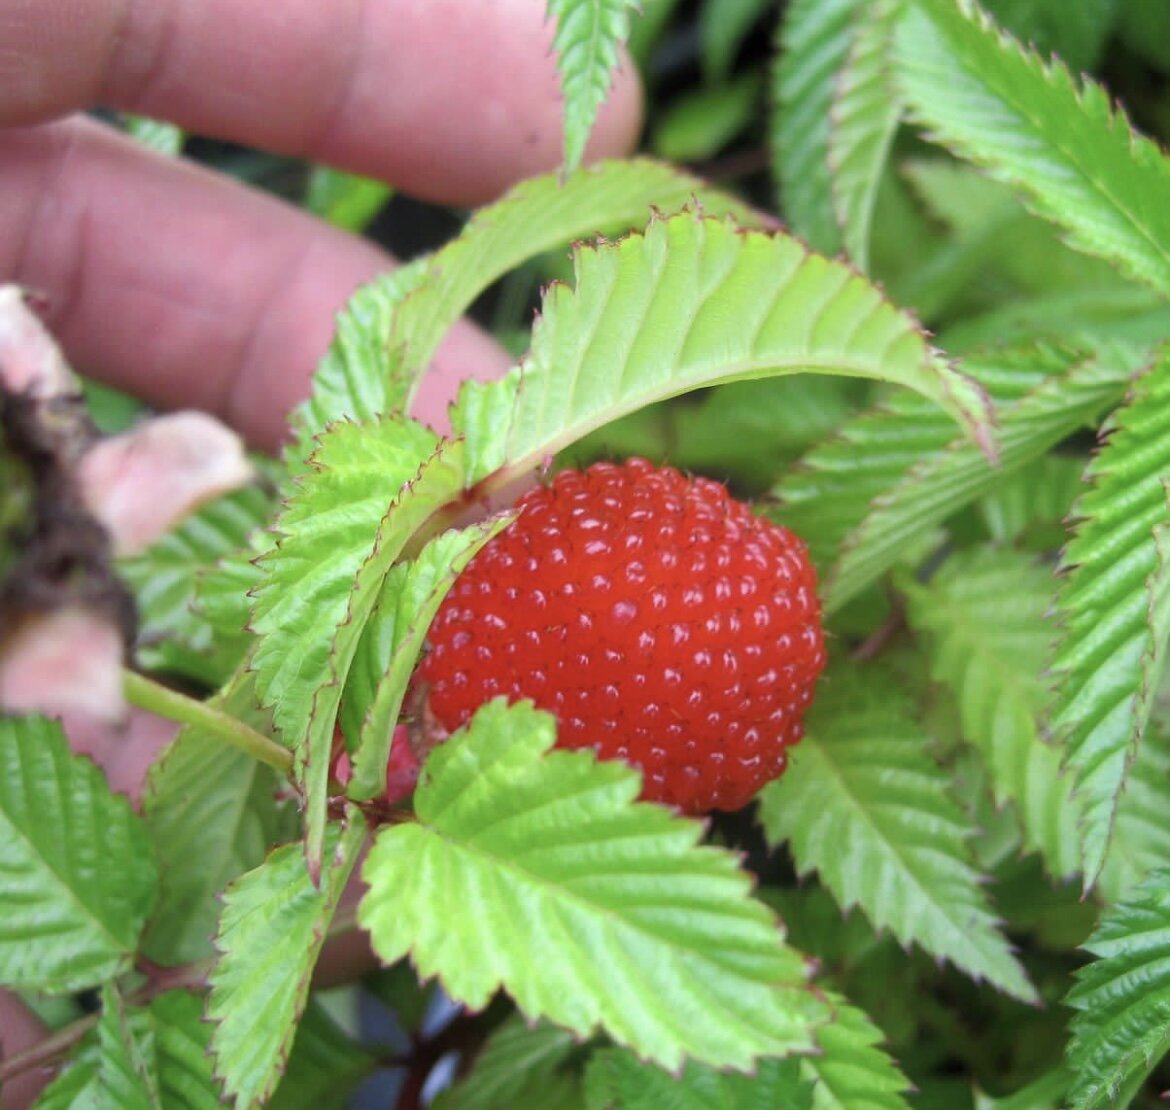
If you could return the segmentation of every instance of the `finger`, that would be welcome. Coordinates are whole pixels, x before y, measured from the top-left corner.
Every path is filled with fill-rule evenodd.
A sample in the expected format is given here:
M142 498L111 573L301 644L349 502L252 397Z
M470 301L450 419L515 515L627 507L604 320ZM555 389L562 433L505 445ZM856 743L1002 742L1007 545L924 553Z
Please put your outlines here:
M560 100L544 0L497 0L493 3L446 0L283 0L273 5L236 0L57 0L48 16L44 0L3 0L0 9L0 125L32 124L98 103L168 119L196 132L334 164L390 181L404 190L446 203L471 204L492 198L513 180L556 166L562 139ZM622 152L632 145L640 124L641 102L637 75L628 61L621 67L589 147L594 155Z
M300 211L191 164L151 155L101 125L77 119L37 128L0 132L0 279L11 279L48 295L48 323L77 369L130 391L163 408L196 407L219 415L257 446L273 449L285 434L287 412L307 394L309 377L329 343L335 314L355 288L389 266L389 259L374 246L322 225ZM424 418L441 418L458 379L469 376L490 377L509 363L504 353L481 332L461 323L441 347L418 412Z
M7 1059L31 1048L48 1035L48 1030L31 1011L27 1009L16 995L0 988L0 1059ZM23 1110L32 1105L40 1091L47 1085L50 1076L41 1068L32 1068L4 1082L0 1097L0 1110Z

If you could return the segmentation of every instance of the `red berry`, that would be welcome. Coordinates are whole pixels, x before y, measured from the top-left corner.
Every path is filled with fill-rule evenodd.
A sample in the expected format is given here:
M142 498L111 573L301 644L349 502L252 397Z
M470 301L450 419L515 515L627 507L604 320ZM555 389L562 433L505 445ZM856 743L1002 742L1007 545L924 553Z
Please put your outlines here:
M802 719L825 661L815 574L803 543L786 529L755 516L719 483L633 459L622 465L599 463L584 472L563 470L548 487L535 488L519 499L520 517L484 547L461 575L435 618L418 678L429 687L429 711L448 731L464 725L478 707L495 696L530 700L558 718L558 746L595 749L602 759L620 758L643 771L643 798L675 805L688 813L737 809L786 768L787 748L803 736Z
M400 805L410 797L416 787L420 766L420 762L412 744L409 732L404 724L395 726L388 763L386 786L379 800L390 806ZM333 777L344 790L352 776L352 769L341 730L336 727L333 742Z

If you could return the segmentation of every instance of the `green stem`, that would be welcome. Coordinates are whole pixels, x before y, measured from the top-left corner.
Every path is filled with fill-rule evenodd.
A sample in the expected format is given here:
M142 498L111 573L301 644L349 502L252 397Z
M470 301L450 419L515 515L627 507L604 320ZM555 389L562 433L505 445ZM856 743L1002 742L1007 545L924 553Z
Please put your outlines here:
M123 671L125 697L132 705L179 723L200 728L226 743L238 748L282 773L291 772L293 756L289 750L232 716L208 704L186 696L136 672L127 669Z

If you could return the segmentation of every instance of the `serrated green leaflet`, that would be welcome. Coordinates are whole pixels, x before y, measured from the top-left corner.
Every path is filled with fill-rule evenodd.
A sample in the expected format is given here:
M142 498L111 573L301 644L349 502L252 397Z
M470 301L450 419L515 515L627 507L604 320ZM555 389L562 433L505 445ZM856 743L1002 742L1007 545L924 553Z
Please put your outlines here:
M996 176L1025 191L1037 213L1063 227L1072 246L1115 262L1126 273L1165 293L1170 292L1170 181L1170 163L1154 143L1136 134L1102 87L1088 80L1080 88L1060 61L1045 65L1000 32L971 0L913 0L895 33L896 72L913 116L953 150L987 168Z
M734 213L739 221L751 226L762 219L740 201L673 167L647 159L605 162L576 170L567 176L554 173L522 182L495 203L477 211L458 236L430 258L425 283L400 307L386 342L394 372L416 378L406 402L408 412L419 387L419 381L444 334L484 289L525 260L574 240L592 237L601 232L620 232L645 225L653 210L670 213L697 202L710 214Z
M622 1049L609 1048L593 1053L585 1072L585 1110L663 1110L755 1110L766 1107L788 1110L810 1110L813 1106L811 1083L801 1077L801 1062L797 1059L760 1061L753 1076L722 1073L710 1067L689 1062L679 1075L673 1076Z
M564 164L567 171L575 169L580 163L598 111L611 86L613 73L619 61L618 51L629 35L630 12L636 5L635 0L547 0L547 15L557 22L553 43L564 102Z
M1153 874L1130 902L1111 907L1084 948L1098 959L1077 973L1078 982L1065 1001L1080 1012L1074 1020L1067 1059L1075 1074L1069 1105L1076 1110L1087 1110L1128 1105L1158 1061L1170 1047L1170 872L1164 869Z
M264 571L254 561L270 550L272 537L267 531L257 531L251 535L246 544L239 549L223 556L210 566L196 571L193 583L193 607L198 617L204 620L221 638L231 641L246 634L251 616L251 592L262 582Z
M342 705L341 722L346 735L358 738L351 762L353 775L347 788L348 797L361 800L375 797L384 790L391 740L406 689L431 621L456 578L484 544L514 518L510 515L501 515L460 532L447 532L428 543L412 563L395 565L385 582L376 608L359 645Z
M822 574L831 565L845 536L864 518L872 501L897 483L918 461L944 448L954 437L954 426L945 413L913 394L897 393L876 406L853 415L806 453L771 489L777 506L767 513L797 533L806 542Z
M1170 743L1159 728L1148 728L1130 766L1123 792L1118 802L1116 819L1098 885L1103 896L1112 904L1127 899L1152 870L1170 859L1170 823L1165 819L1170 810Z
M379 956L388 964L410 953L422 977L438 976L449 995L478 1009L502 986L530 1019L544 1017L584 1036L600 1025L615 1041L670 1069L690 1058L744 1070L761 1057L811 1049L814 1025L828 1015L808 989L803 958L784 945L778 923L767 909L749 896L749 882L729 853L696 845L703 827L655 805L636 803L638 776L619 762L597 763L590 752L549 752L554 740L553 719L524 703L508 709L499 699L480 709L468 729L436 748L426 762L414 800L419 823L382 830L362 871L370 889L358 914Z
M841 237L834 213L828 149L832 124L831 109L838 76L849 54L853 17L863 6L859 0L794 0L785 10L781 28L778 61L772 75L772 101L775 106L769 130L774 174L780 188L780 207L789 226L817 249L829 254L841 246Z
M975 831L971 820L947 794L948 778L929 755L926 735L916 721L913 707L886 673L866 674L843 666L821 680L832 695L813 705L805 739L793 750L788 771L762 791L760 815L770 842L788 841L801 875L816 870L843 909L859 905L876 929L888 928L903 944L914 943L965 972L1023 1000L1035 1001L1035 992L998 929L966 843Z
M275 801L280 778L266 765L199 728L185 727L151 767L141 807L160 868L160 895L144 939L144 950L159 964L176 964L208 957L220 909L218 896L229 880L261 863L271 846L287 835L296 835L289 812ZM245 673L212 699L214 705L242 720L256 720L254 685Z
M242 620L235 632L224 635L193 609L196 575L243 546L251 533L268 521L272 507L271 498L257 487L251 486L219 498L198 510L140 555L119 561L118 570L134 591L139 613L139 644L137 659L140 666L177 671L213 686L223 683L242 657L247 643Z
M573 1034L541 1021L530 1027L519 1015L513 1015L494 1031L476 1058L472 1072L454 1087L440 1094L434 1105L436 1110L497 1110L530 1105L524 1098L526 1089L535 1085L547 1085L556 1076L558 1068L577 1047L577 1040Z
M129 1014L118 991L112 983L107 982L101 991L102 1015L97 1027L98 1067L97 1102L130 1110L162 1110L161 1093L149 1058L154 1054L153 1030L148 1027L132 1030Z
M403 410L410 383L404 375L391 373L387 340L394 317L404 299L421 287L428 276L428 259L424 257L374 280L356 290L338 316L334 336L328 350L315 371L310 396L290 417L295 438L285 454L298 471L314 449L314 438L335 421L350 420L358 423L374 420L387 413Z
M817 1030L817 1039L822 1053L805 1058L800 1062L801 1074L815 1081L812 1105L815 1110L907 1110L909 1105L904 1096L911 1084L879 1046L884 1036L864 1012L836 993L828 992L827 997L834 1009L833 1021Z
M177 1106L192 1110L216 1110L223 1105L207 1051L211 1029L202 1019L202 997L185 991L170 991L156 997L147 1008L128 1008L116 991L108 987L103 992L103 1012L96 1029L89 1034L63 1074L48 1087L37 1103L38 1110L73 1110L78 1107L156 1108L162 1110Z
M55 993L88 988L128 968L145 920L157 896L157 875L145 827L124 797L112 794L100 770L89 760L72 754L59 724L31 717L0 717L0 884L5 909L0 916L0 984Z
M253 626L258 635L252 662L262 700L273 707L274 722L296 752L296 777L305 794L306 854L313 869L320 859L333 731L341 693L363 630L390 569L415 531L435 510L459 493L463 480L460 444L445 442L428 458L434 439L430 432L406 418L385 417L367 425L335 424L313 457L314 469L300 479L297 491L276 523L280 534L275 553L264 560L265 580L255 591Z
M1170 627L1170 572L1164 546L1170 534L1166 481L1170 471L1170 354L1164 354L1139 381L1128 403L1114 414L1106 429L1107 438L1085 475L1091 486L1074 508L1080 522L1061 557L1065 575L1055 615L1062 630L1052 665L1058 684L1051 712L1053 733L1062 740L1084 812L1081 829L1086 888L1094 882L1104 859L1126 773L1148 717Z
M902 111L901 98L889 72L888 61L894 24L901 12L903 0L884 0L861 6L854 17L849 50L841 70L836 76L826 156L831 172L830 182L832 203L846 253L864 271L869 269L869 232L880 178Z
M987 402L978 386L935 356L914 321L888 303L871 283L843 264L820 258L787 234L745 231L725 221L685 213L652 222L645 233L635 233L616 243L579 249L575 256L575 287L555 286L547 293L529 357L505 380L465 392L452 414L453 428L466 434L470 482L491 476L493 484L527 470L595 428L644 405L712 384L808 371L889 381L917 390L945 408L973 438L985 442L989 432Z
M365 821L356 811L349 814L344 828L330 824L325 841L328 857L319 888L311 882L299 844L286 845L273 852L263 864L234 882L225 893L217 945L222 954L209 979L208 1019L216 1023L212 1038L216 1074L223 1080L225 1091L243 1107L266 1100L277 1084L307 998L310 977L334 911L366 835Z
M1056 629L1044 619L1053 604L1056 585L1051 569L1018 552L979 549L954 556L927 586L909 585L907 616L912 627L930 636L932 676L949 688L957 699L964 736L983 753L997 804L1015 803L1027 847L1040 852L1050 875L1066 878L1079 870L1077 808L1070 796L1070 784L1062 772L1059 752L1042 740L1041 717L1049 692L1042 676Z
M880 400L878 404L853 416L803 457L771 491L780 507L771 514L798 533L808 544L818 566L828 569L837 557L840 546L888 491L898 487L914 467L941 454L956 439L954 426L939 409L918 395L902 392ZM1050 375L1062 372L1080 356L1057 348L1029 346L1021 349L989 353L968 363L968 369L990 395L997 410L1012 405L1042 383Z
M1029 540L1034 533L1043 531L1045 535L1058 528L1069 515L1075 499L1081 491L1082 461L1074 457L1049 454L1022 468L986 495L979 504L980 515L993 542L1000 545ZM1052 543L1041 543L1040 550L1051 549Z
M901 481L872 502L864 518L843 541L837 558L826 576L823 592L826 610L834 610L888 569L908 546L965 505L994 488L1003 477L1040 456L1061 439L1088 424L1121 396L1126 384L1140 363L1137 353L1121 350L1089 358L1068 368L1062 375L1043 380L1036 388L1013 403L998 405L999 427L996 438L999 451L998 465L994 467L964 439L954 438L943 451L930 454L912 466Z
M313 696L329 677L329 664L337 628L345 618L358 572L369 560L384 517L407 483L418 475L420 464L436 447L434 434L413 422L387 417L368 427L344 421L328 429L311 459L312 469L303 476L276 523L277 540L261 562L263 581L254 589L252 627L258 636L252 664L261 698L274 706L274 721L290 744L299 743L308 725Z

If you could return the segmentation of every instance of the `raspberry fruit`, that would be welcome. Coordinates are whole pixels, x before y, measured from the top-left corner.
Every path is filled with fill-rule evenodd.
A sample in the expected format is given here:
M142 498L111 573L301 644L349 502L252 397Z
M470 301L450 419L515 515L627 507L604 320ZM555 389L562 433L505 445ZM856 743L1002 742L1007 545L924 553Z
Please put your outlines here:
M595 749L601 759L621 759L643 770L643 798L675 805L687 813L737 809L786 768L787 749L803 735L803 717L825 658L815 575L802 542L790 532L753 514L718 482L635 460L558 473L551 486L531 490L518 501L519 519L485 546L460 576L436 616L417 678L429 688L429 713L449 732L465 724L479 706L496 696L530 700L558 718L558 747Z

